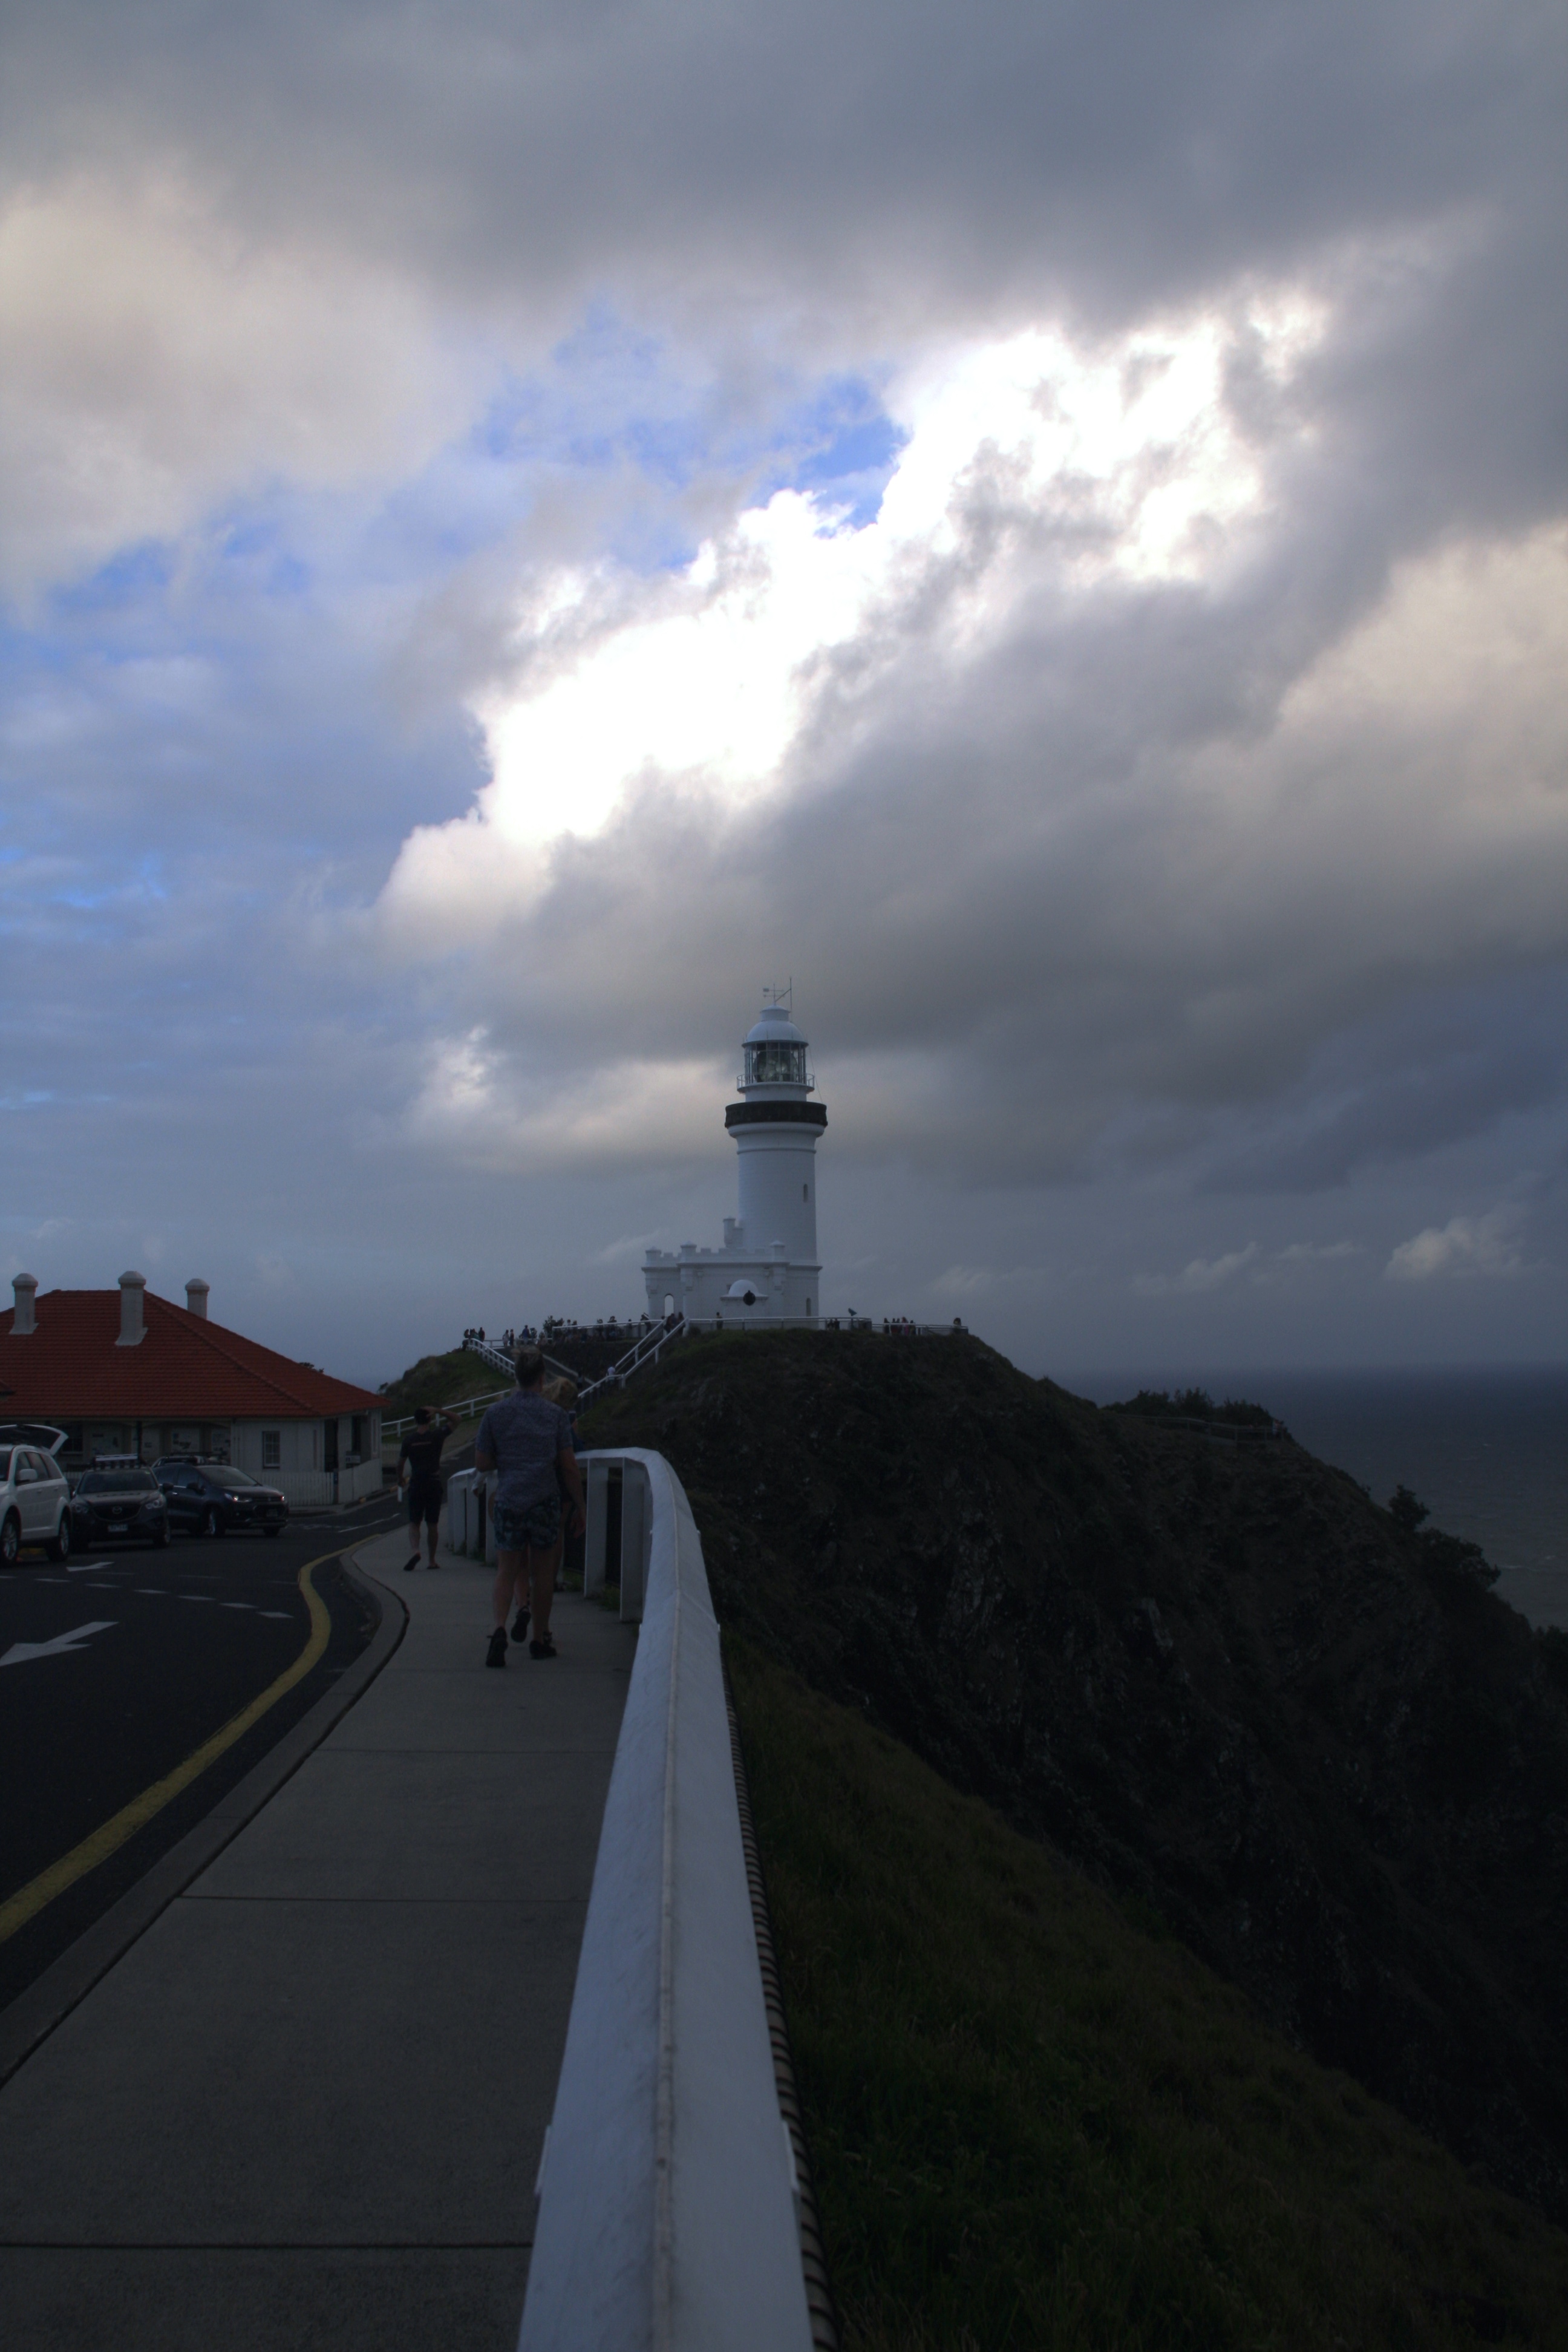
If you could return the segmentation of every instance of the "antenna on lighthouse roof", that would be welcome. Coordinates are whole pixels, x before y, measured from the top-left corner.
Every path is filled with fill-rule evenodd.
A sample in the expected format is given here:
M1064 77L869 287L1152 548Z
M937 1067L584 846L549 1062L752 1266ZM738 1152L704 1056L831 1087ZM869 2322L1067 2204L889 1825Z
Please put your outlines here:
M764 1005L781 1006L787 1010L793 1010L793 975L782 989L765 984L763 993Z

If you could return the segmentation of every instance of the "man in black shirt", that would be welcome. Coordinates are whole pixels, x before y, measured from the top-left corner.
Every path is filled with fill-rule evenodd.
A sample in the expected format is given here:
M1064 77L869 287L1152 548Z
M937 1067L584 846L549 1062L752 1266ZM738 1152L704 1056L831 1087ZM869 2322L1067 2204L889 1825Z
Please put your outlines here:
M416 1570L419 1563L419 1528L423 1521L427 1543L429 1569L436 1570L439 1515L445 1486L439 1472L444 1443L456 1425L444 1412L435 1416L429 1407L419 1407L414 1415L416 1426L403 1440L399 1460L400 1483L406 1478L408 1516L414 1550L405 1563L405 1572Z

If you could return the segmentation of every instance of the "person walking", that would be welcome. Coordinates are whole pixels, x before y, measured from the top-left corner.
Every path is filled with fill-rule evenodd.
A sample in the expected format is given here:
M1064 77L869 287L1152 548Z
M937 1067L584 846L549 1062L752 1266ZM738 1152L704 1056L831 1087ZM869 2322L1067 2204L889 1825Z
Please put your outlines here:
M515 1595L517 1609L510 1639L519 1645L529 1633L531 1600L531 1657L540 1661L558 1654L550 1633L550 1614L562 1535L563 1490L571 1502L569 1527L574 1536L586 1525L569 1415L543 1394L546 1362L538 1348L522 1347L514 1360L518 1392L489 1406L476 1438L476 1467L492 1480L492 1513L499 1564L492 1595L494 1620L485 1663L489 1667L505 1667L508 1643L507 1617Z
M399 1484L406 1484L408 1516L413 1548L411 1557L405 1562L405 1573L417 1570L420 1557L420 1525L424 1524L428 1549L428 1566L433 1571L437 1566L438 1519L445 1489L439 1470L444 1443L456 1425L446 1413L434 1414L431 1408L423 1405L415 1411L415 1428L404 1437L399 1458Z

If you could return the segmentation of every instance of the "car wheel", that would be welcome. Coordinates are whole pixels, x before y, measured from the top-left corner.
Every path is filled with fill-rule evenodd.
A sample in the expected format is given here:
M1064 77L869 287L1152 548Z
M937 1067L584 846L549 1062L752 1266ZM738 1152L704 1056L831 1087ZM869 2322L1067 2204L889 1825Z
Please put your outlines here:
M46 1543L46 1552L51 1560L59 1563L68 1560L71 1546L71 1533L68 1514L62 1513L55 1538Z
M7 1568L15 1565L21 1547L21 1535L19 1520L14 1513L7 1516L0 1528L0 1564Z
M224 1532L223 1523L216 1507L209 1507L202 1516L199 1525L199 1534L209 1539L219 1538Z

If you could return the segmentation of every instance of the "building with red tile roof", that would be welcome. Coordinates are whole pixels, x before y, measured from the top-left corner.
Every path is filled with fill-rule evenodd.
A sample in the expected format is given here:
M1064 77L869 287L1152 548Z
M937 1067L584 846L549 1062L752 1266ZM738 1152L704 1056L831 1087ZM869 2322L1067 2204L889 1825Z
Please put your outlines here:
M0 1316L0 1421L44 1422L67 1431L61 1455L71 1467L100 1452L132 1452L148 1462L166 1454L193 1453L223 1459L282 1488L296 1502L343 1501L381 1483L381 1400L374 1394L289 1359L209 1319L206 1284L193 1281L184 1307L147 1291L143 1276L128 1272L116 1290L48 1292L39 1298L33 1276L15 1277L15 1307Z

